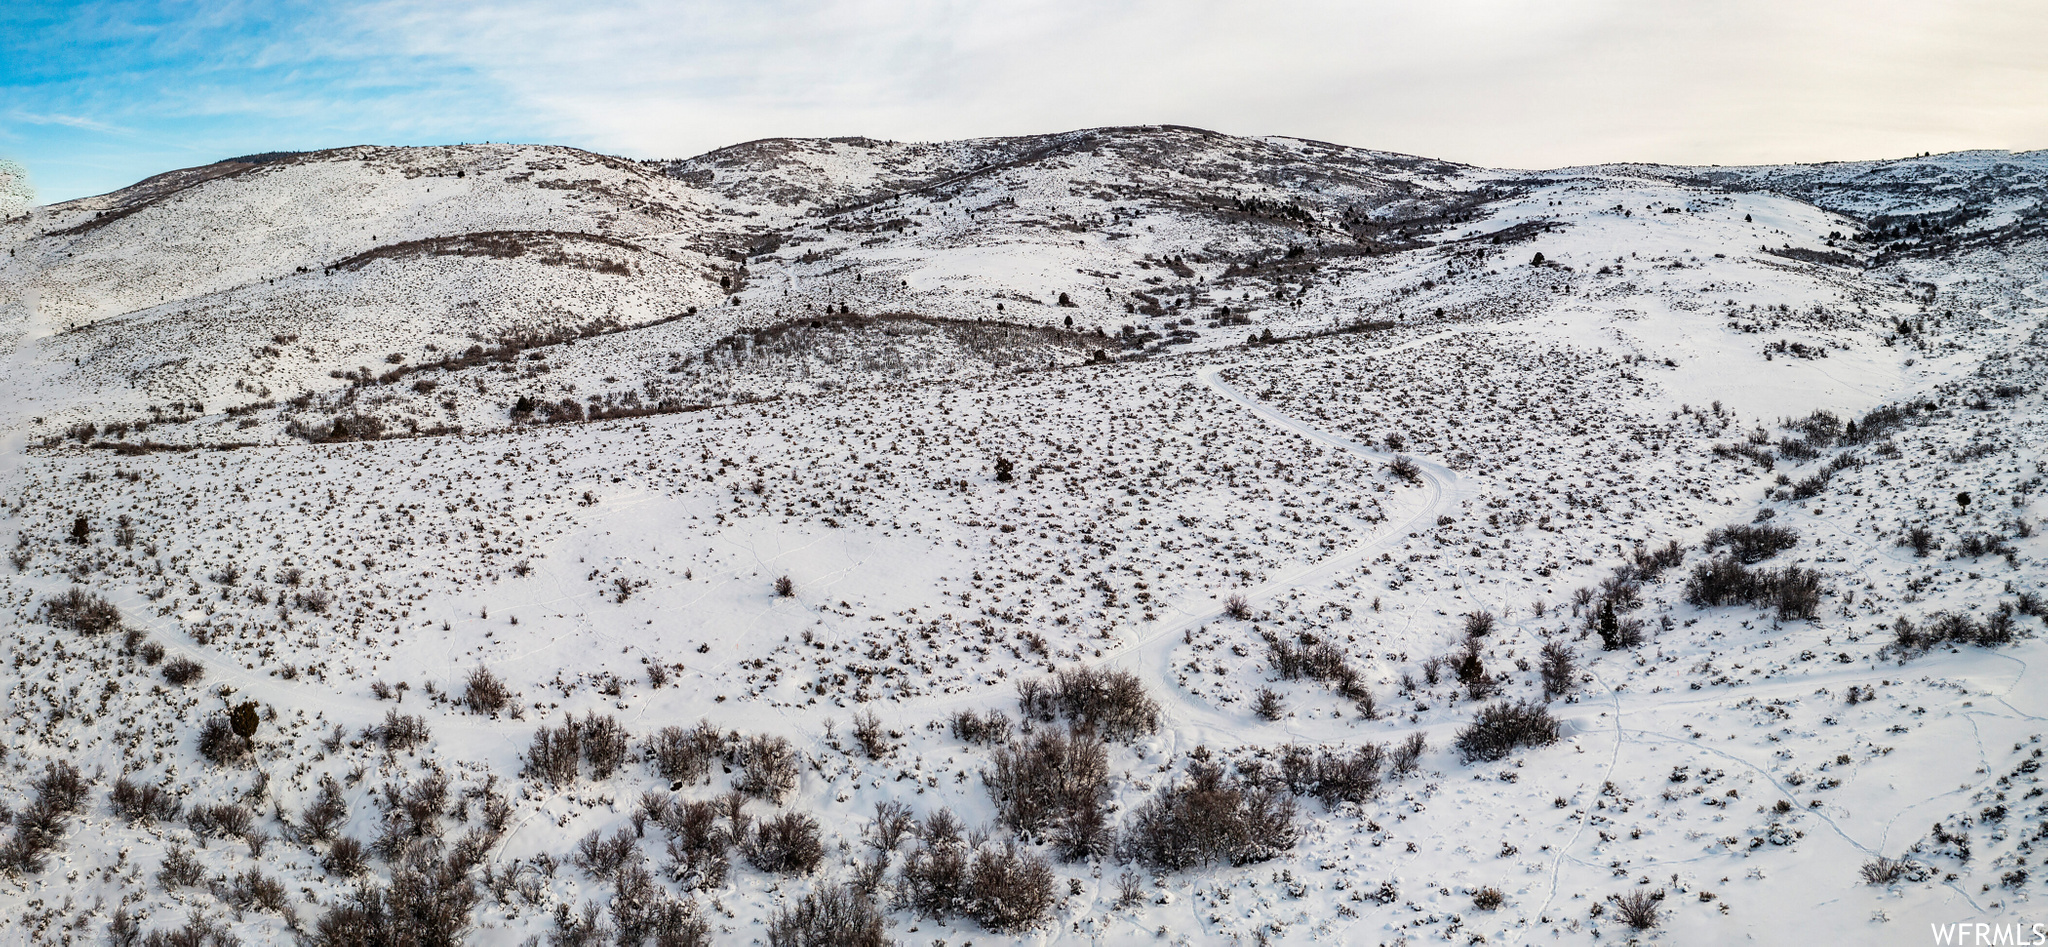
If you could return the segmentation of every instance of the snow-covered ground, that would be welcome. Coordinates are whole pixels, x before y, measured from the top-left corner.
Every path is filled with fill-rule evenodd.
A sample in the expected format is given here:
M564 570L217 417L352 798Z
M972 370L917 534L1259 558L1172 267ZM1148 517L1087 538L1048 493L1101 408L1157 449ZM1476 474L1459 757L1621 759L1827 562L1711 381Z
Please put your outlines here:
M334 942L368 890L473 944L626 941L665 928L677 943L767 943L807 895L843 889L880 910L896 943L1926 942L1932 923L2034 924L2032 845L2048 836L2041 767L2044 551L2030 500L2048 475L2041 387L2048 331L2039 153L1772 168L1491 170L1315 143L1151 127L932 145L854 140L756 142L684 161L642 163L541 146L353 150L233 161L0 222L7 546L0 610L8 626L4 922L11 939L90 943L121 930L213 929L246 942ZM1037 719L1019 695L1076 667L1132 676L1157 712L1148 726L1104 726L1101 779L1047 818L1019 819L1007 772L1071 723ZM1295 806L1290 826L1183 859L1160 855L1161 801L1220 766L1222 793ZM1459 737L1501 701L1548 708L1557 739L1472 759ZM817 820L817 863L791 869L746 827ZM945 911L917 872L966 845L986 864ZM1045 900L1018 918L993 897L1012 840ZM789 740L793 785L766 788L757 736ZM547 775L548 742L573 720L586 755ZM71 805L53 764L74 766L84 788ZM504 683L502 702L470 685L479 668ZM993 736L960 725L1000 712Z

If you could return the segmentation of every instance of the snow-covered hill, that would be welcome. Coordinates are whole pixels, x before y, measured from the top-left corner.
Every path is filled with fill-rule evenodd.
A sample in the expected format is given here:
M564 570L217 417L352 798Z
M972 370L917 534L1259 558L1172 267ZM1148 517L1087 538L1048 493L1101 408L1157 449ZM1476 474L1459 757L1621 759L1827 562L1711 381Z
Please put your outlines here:
M379 148L248 156L0 221L6 570L5 922L17 940L90 942L144 932L340 944L387 923L490 943L861 943L864 924L901 943L1793 942L1921 942L1931 922L2032 923L2032 846L2048 832L2038 781L2043 552L2030 501L2043 485L2043 155L1993 153L1790 167L1495 170L1314 142L1149 125L930 145L856 139L755 141L681 161L637 162L542 145Z

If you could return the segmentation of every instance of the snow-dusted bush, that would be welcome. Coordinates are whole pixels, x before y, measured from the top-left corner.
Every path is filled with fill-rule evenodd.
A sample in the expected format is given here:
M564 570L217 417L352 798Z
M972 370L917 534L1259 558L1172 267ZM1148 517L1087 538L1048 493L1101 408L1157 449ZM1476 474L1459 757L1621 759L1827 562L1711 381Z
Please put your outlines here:
M1798 531L1789 527L1760 524L1738 524L1711 530L1702 544L1703 550L1712 551L1725 546L1736 560L1744 564L1753 564L1769 558L1796 545L1799 539Z
M787 739L779 736L756 735L742 742L736 750L741 773L734 785L741 792L779 804L783 797L796 788L800 771L797 751Z
M966 709L956 712L950 722L952 736L970 744L999 743L1009 741L1012 729L1011 720L1003 712L991 710L984 715L970 709Z
M1539 746L1556 742L1559 736L1559 724L1541 704L1524 701L1511 703L1503 701L1482 708L1471 724L1460 730L1454 742L1466 762L1501 760L1517 748Z
M473 713L485 714L496 713L504 708L510 699L510 693L501 680L486 668L479 666L473 670L466 680L462 703Z
M1101 741L1083 733L1070 734L1047 728L994 750L991 769L982 774L996 805L999 823L1022 835L1055 839L1067 848L1090 849L1106 842L1100 807L1108 791L1109 772L1107 753Z
M643 745L643 754L660 776L673 782L692 783L702 780L708 773L712 757L718 753L724 742L724 736L706 720L689 731L677 726L663 727Z
M97 635L116 630L121 626L121 617L117 608L103 596L74 587L45 601L45 617L51 625L89 635Z
M1017 684L1022 715L1048 722L1063 718L1077 730L1090 730L1109 740L1128 740L1158 729L1159 706L1147 693L1136 675L1128 671L1106 670L1078 666L1057 671L1050 679L1023 679Z
M805 874L814 870L822 860L824 853L818 821L810 816L795 811L776 817L762 820L740 844L741 851L756 868L776 874Z
M1182 870L1222 862L1239 865L1268 860L1293 847L1298 834L1295 805L1284 796L1225 776L1220 765L1198 760L1191 764L1187 778L1155 795L1136 810L1125 840L1130 856L1162 870Z
M889 942L884 933L884 921L879 909L871 899L849 888L838 886L823 886L803 896L796 904L779 908L771 918L768 927L768 947L883 947Z
M186 685L200 680L204 675L204 667L189 657L179 656L165 663L163 667L163 673L166 680L175 685Z

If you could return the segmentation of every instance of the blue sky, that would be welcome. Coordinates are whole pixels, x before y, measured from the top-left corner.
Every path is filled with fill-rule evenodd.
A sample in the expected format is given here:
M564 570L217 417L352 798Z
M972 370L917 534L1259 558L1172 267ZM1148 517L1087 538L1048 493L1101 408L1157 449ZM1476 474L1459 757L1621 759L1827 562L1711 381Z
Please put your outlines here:
M1003 0L751 0L542 2L538 0L382 0L58 3L12 0L0 6L0 158L18 161L44 203L112 190L159 172L259 151L493 140L556 142L639 157L682 156L761 136L854 134L920 140L1050 131L1104 124L1175 122L1242 134L1288 134L1499 166L1544 167L1612 160L1730 163L1893 156L1961 148L2048 148L2048 4L2007 0L1430 0Z

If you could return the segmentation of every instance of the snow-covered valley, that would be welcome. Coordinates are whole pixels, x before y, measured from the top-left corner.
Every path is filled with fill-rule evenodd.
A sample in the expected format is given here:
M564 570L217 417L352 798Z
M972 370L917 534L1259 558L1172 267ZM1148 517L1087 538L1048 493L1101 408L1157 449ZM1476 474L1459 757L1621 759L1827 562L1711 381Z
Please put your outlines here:
M1791 167L1494 170L1313 142L1151 126L931 145L854 139L757 141L682 161L640 162L539 145L356 149L242 158L0 221L0 397L5 688L0 930L26 943L218 943L1720 943L1925 943L1932 923L2037 924L2048 801L2040 799L2048 556L2030 500L2048 478L2048 153L1985 153Z

